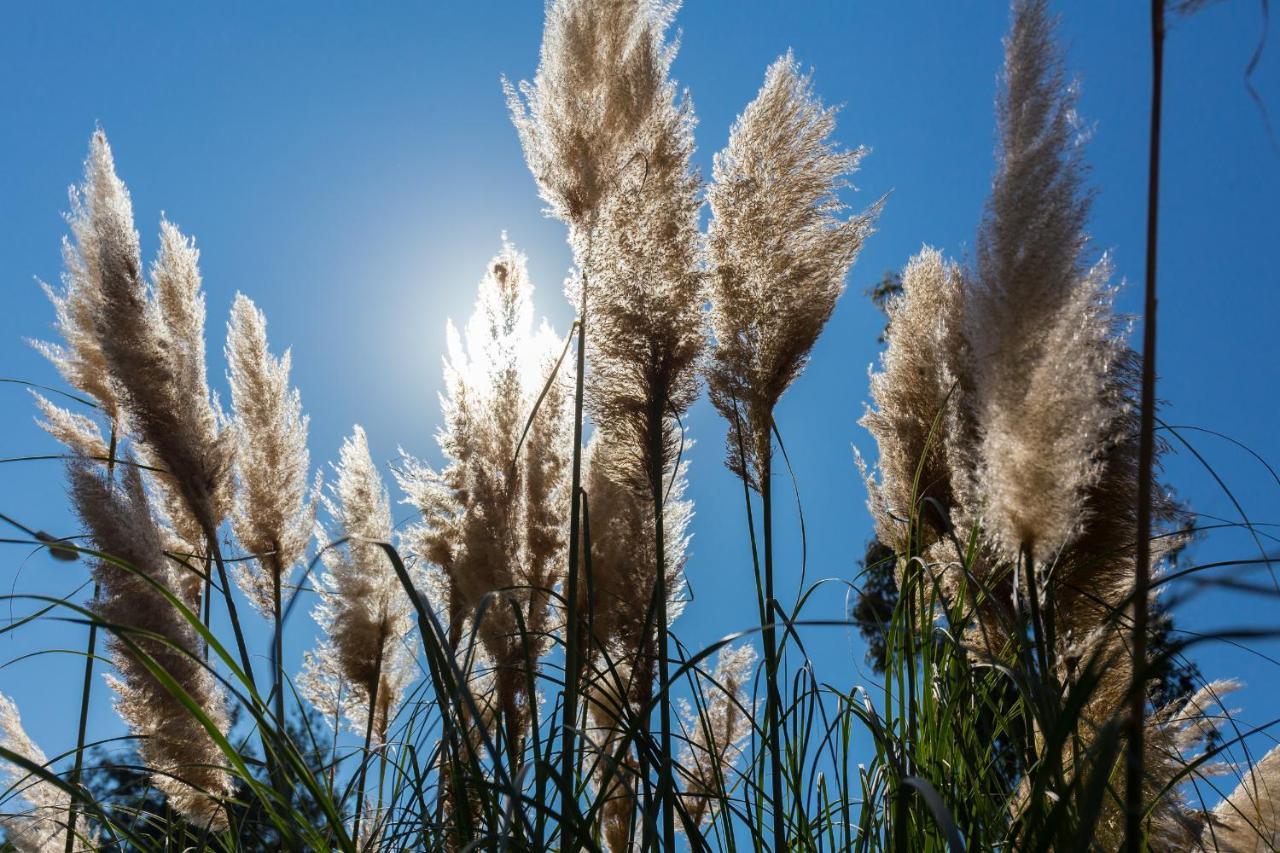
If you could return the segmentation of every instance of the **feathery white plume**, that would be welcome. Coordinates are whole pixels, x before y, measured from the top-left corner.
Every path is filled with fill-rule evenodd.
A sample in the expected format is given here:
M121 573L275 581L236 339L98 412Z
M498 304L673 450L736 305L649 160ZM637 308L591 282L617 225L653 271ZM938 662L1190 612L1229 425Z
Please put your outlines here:
M666 30L679 4L665 0L554 0L548 4L539 64L534 80L514 86L504 79L507 101L531 171L552 214L570 226L570 241L583 264L595 215L602 200L613 191L621 171L630 167L637 153L636 136L661 94L674 46L665 41Z
M55 785L7 761L0 764L0 784L30 805L28 810L16 810L14 804L4 804L0 825L6 830L8 842L20 853L61 853L66 837L66 822L71 804L71 797ZM50 762L42 750L30 738L23 727L17 705L8 697L0 693L0 746L45 769L49 769Z
M414 672L409 636L414 626L411 602L385 550L373 541L389 542L393 534L389 501L381 478L371 458L364 430L358 426L343 443L332 489L335 500L321 499L337 524L340 537L351 537L343 546L327 547L334 540L317 524L317 538L325 549L320 556L325 567L318 589L320 601L313 613L328 639L315 649L315 665L325 671L339 672L349 684L352 704L347 719L353 731L363 734L368 723L371 700L376 698L372 729L375 744L385 742L390 721Z
M1090 269L1083 262L1090 197L1084 189L1074 90L1066 81L1045 0L1017 0L1005 49L1003 84L998 105L1000 149L992 192L978 241L976 281L964 316L974 364L973 408L980 436L978 478L986 491L985 528L1008 560L1016 560L1025 548L1039 562L1049 560L1077 534L1084 519L1084 494L1100 477L1100 447L1111 436L1116 412L1107 406L1106 371L1119 355L1110 306L1109 265L1105 260Z
M220 802L231 794L231 781L222 751L201 722L149 669L147 659L162 668L191 699L219 732L225 734L229 726L223 689L199 656L199 638L193 623L156 586L180 596L184 572L164 554L164 536L153 516L138 466L127 458L118 487L109 483L88 460L74 461L68 465L73 501L98 550L133 569L103 559L93 568L100 592L93 604L94 614L106 624L122 629L108 639L108 647L119 677L108 677L117 696L116 709L139 740L139 756L153 772L152 782L168 799L172 806L196 825L225 828L227 816Z
M290 352L277 359L268 350L265 316L248 297L237 293L229 323L226 349L235 425L237 492L231 523L238 539L254 560L238 569L235 577L250 600L266 618L273 618L277 583L283 606L289 598L284 585L290 571L303 559L314 522L314 504L308 493L310 459L306 444L308 419L302 413L299 392L289 386Z
M681 757L681 774L685 779L684 799L694 824L699 825L714 812L722 792L729 790L737 783L736 766L743 755L743 744L750 737L755 713L750 696L750 682L756 662L756 653L748 644L735 647L725 646L719 653L716 666L707 689L709 696L705 706L696 711L684 701L683 721L688 741Z
M483 617L474 627L496 668L496 690L512 730L528 711L526 660L534 662L548 647L551 592L562 577L570 450L568 394L561 376L548 381L559 346L548 327L533 331L531 289L524 257L506 242L481 281L476 306L463 337L449 324L449 354L445 366L444 425L437 437L447 465L438 472L404 454L397 476L410 501L422 511L423 521L406 534L411 550L434 568L434 604L444 612L455 652L465 624L484 606ZM519 607L526 634L522 637L511 605ZM524 427L536 403L538 407L526 435Z
M847 275L880 208L879 201L865 213L842 219L845 208L836 194L856 168L865 150L844 151L830 137L835 127L835 109L825 107L814 94L811 80L789 53L770 65L759 93L734 123L727 147L716 155L708 198L712 212L706 250L711 268L711 329L715 343L708 378L712 401L730 424L727 458L729 467L758 489L761 473L768 469L772 412L778 400L804 369L809 353L832 312ZM743 420L743 448L740 454L734 424Z

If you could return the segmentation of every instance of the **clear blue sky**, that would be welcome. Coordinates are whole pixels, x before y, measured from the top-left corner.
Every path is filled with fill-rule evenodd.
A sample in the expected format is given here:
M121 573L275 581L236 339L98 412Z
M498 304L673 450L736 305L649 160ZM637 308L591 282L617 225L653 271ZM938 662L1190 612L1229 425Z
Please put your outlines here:
M445 321L468 314L479 277L503 230L530 256L538 310L564 330L571 316L559 290L570 260L560 223L545 219L504 106L498 76L529 77L536 64L543 7L532 1L456 3L14 4L0 14L0 375L56 384L56 374L23 341L48 336L52 313L34 278L57 281L67 186L78 179L90 132L99 121L113 143L120 173L131 189L145 255L153 254L161 211L198 239L208 298L212 379L224 388L221 337L234 292L244 290L267 312L273 347L293 347L294 376L310 416L313 460L327 462L356 421L367 427L376 460L390 461L398 445L434 460ZM846 144L870 146L853 204L893 192L808 371L783 401L779 418L801 489L809 535L809 577L853 578L870 527L850 448L875 455L868 435L858 427L881 319L861 292L928 242L965 259L992 176L993 102L1007 12L1004 2L697 0L677 18L684 37L673 73L691 91L700 120L698 160L706 173L736 113L753 97L768 63L788 48L816 70L816 88L828 101L844 104L838 134ZM1169 421L1223 431L1275 461L1280 346L1273 331L1280 298L1274 253L1280 233L1280 157L1244 84L1244 69L1263 29L1259 1L1232 0L1176 25L1169 37L1161 268L1160 391ZM1143 270L1149 53L1144 2L1061 2L1070 64L1082 80L1081 114L1096 128L1088 154L1098 198L1091 225L1095 250L1113 249L1125 309L1136 309ZM739 486L721 466L723 426L703 399L688 419L696 516L689 577L696 597L676 629L694 647L751 623L755 611ZM72 747L81 658L50 653L0 667L0 690L16 697L32 733L51 756ZM0 464L0 511L61 535L73 531L58 463ZM1280 485L1246 454L1218 438L1190 435L1255 521L1280 521ZM1260 722L1280 708L1280 664L1216 644L1197 655L1207 675L1244 678L1243 719ZM10 546L0 552L0 589L62 595L85 581L85 569ZM1276 601L1211 591L1180 611L1179 624L1197 630L1251 624L1277 628ZM25 390L0 385L0 456L57 451L35 425ZM822 628L808 639L822 679L846 687L865 681L857 632ZM1238 521L1234 507L1194 459L1184 453L1167 460L1168 480L1204 514ZM49 623L0 636L0 662L38 650L81 646L82 628ZM1280 126L1280 45L1271 44L1253 79ZM794 585L800 553L793 508L781 501L781 573ZM1250 538L1229 532L1197 546L1200 560L1257 556ZM294 665L313 634L306 605L290 629L288 658ZM834 585L807 611L811 618L839 618L846 603ZM97 702L90 737L121 733L105 701ZM267 632L255 628L252 640L265 655ZM1280 659L1280 642L1254 648ZM27 611L15 602L0 620Z

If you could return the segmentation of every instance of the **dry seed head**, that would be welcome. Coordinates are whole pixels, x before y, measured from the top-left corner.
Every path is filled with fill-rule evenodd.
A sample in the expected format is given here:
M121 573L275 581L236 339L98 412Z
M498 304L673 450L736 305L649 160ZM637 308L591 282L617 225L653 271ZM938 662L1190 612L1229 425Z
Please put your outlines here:
M75 453L90 458L100 459L106 458L109 452L109 443L103 436L99 424L92 419L69 410L53 403L39 393L31 391L44 420L37 422L44 430Z
M755 710L752 706L750 684L756 661L755 650L746 644L735 647L725 646L719 653L716 666L707 689L710 695L700 712L696 712L683 700L683 721L688 742L681 755L681 775L685 777L684 798L695 826L712 814L721 792L729 790L736 783L736 767L743 754L743 745L752 732Z
M1066 80L1052 22L1044 0L1017 0L1005 49L1005 66L998 110L1000 148L992 192L978 240L976 284L964 318L973 355L975 390L972 404L981 437L977 478L988 496L984 525L1009 561L1028 548L1040 563L1049 560L1076 536L1084 519L1084 494L1099 477L1099 449L1107 438L1115 412L1106 408L1106 373L1116 354L1106 259L1089 270L1083 261L1090 196L1085 190L1074 89Z
M330 726L336 730L340 729L342 721L352 719L364 713L359 707L342 668L336 649L328 640L321 640L315 648L304 653L302 669L296 680L299 692Z
M364 430L358 425L342 445L335 483L330 486L334 499L321 499L338 526L339 537L352 537L343 546L327 547L334 541L318 523L316 533L326 570L320 579L320 601L314 612L337 662L321 661L328 669L336 669L349 684L353 706L347 722L354 732L364 734L371 696L377 691L373 731L377 744L385 741L391 718L413 676L414 656L408 641L413 625L411 602L385 550L371 540L389 542L393 534L389 500L381 478L371 458ZM330 654L323 643L317 653L322 658Z
M20 853L55 853L63 850L66 836L66 823L71 803L71 797L56 786L7 761L0 764L0 787L26 801L30 808L21 811L10 801L4 804L0 825L6 832L7 840ZM8 697L0 693L0 746L45 769L51 769L49 760L41 749L30 738L23 727L17 705Z
M435 604L445 613L455 645L465 622L487 601L487 609L478 630L487 652L504 671L523 659L523 645L509 601L515 601L522 611L534 659L546 648L550 593L562 576L570 439L568 387L559 375L547 385L560 345L547 326L533 331L531 289L524 256L506 241L481 282L475 311L466 327L465 339L449 324L449 354L445 366L444 425L437 437L447 465L437 471L405 455L397 476L409 499L423 513L423 522L408 533L412 550L435 568ZM548 388L521 446L525 425L544 387Z
M552 214L570 226L571 242L582 263L596 210L635 155L634 137L661 96L675 46L666 42L666 32L679 3L660 0L553 0L547 7L539 65L533 81L514 85L503 79L509 108L530 169Z
M716 155L708 194L712 215L706 243L710 270L711 330L715 343L708 379L712 401L729 422L728 466L758 488L758 476L768 458L772 410L781 396L802 372L811 349L832 312L849 270L879 210L879 201L867 212L847 218L837 194L857 167L864 150L844 151L830 138L835 128L835 110L824 106L814 93L811 80L789 53L770 66L759 94L734 123L727 147ZM739 453L735 424L742 420L744 453Z
M644 630L656 569L653 502L645 479L620 475L629 468L616 457L629 451L601 429L597 431L585 453L585 488L589 498L591 559L594 601L586 602L587 590L582 591L581 613L590 608L595 641L600 647L613 649L613 657L639 672L645 668L640 662L651 660L655 650L643 646L647 636L651 645L653 632ZM693 515L692 502L683 498L687 482L687 458L677 465L672 456L662 477L666 491L663 513L668 620L675 621L685 604L683 576L690 538L688 527Z
M1211 826L1205 828L1200 841L1208 847L1229 853L1261 853L1280 847L1280 746L1273 748L1248 770L1234 791L1215 808L1209 818Z
M201 723L152 673L124 637L164 670L191 697L218 730L225 733L229 726L223 690L199 656L199 637L194 626L195 613L184 614L150 582L180 596L182 573L164 554L164 537L152 514L139 468L128 458L120 474L121 486L112 486L87 459L69 463L72 499L98 550L135 569L127 569L113 562L99 561L93 571L100 591L92 606L96 617L127 632L122 637L113 633L107 644L118 675L108 679L117 696L115 708L139 741L139 753L144 764L154 772L152 781L175 809L196 825L225 828L227 816L220 802L231 794L231 782L222 752Z
M591 371L587 397L594 421L631 445L639 472L649 470L655 429L665 457L679 451L676 423L697 396L696 364L704 346L703 307L705 274L701 268L701 240L698 223L701 180L691 166L695 118L687 96L680 99L663 63L660 89L635 137L636 160L622 171L615 191L601 204L592 250L587 306Z
M314 525L314 488L308 493L310 459L306 444L308 419L302 413L299 392L289 386L290 352L277 359L269 352L266 334L266 318L248 297L237 293L229 323L226 349L235 425L237 491L231 524L241 544L256 559L237 568L236 580L260 613L271 619L275 579L278 575L283 607L288 598L284 586L289 572L302 560Z
M878 442L880 483L870 482L871 504L879 540L895 547L898 553L907 553L905 540L910 522L918 516L925 540L916 544L922 551L945 530L946 522L930 498L951 517L968 515L952 479L952 460L971 464L973 448L967 442L964 404L969 390L967 345L963 336L963 279L958 267L945 261L940 252L927 248L911 259L903 273L903 295L888 305L890 322L879 371L870 376L872 406L860 422Z
M121 414L120 397L101 345L97 324L105 292L104 277L123 264L138 270L138 236L133 227L132 209L128 191L116 175L112 153L104 133L99 129L91 137L89 154L84 164L84 184L70 190L71 213L67 217L74 240L63 238L64 271L61 290L42 285L56 311L55 328L62 338L63 344L33 342L71 386L92 397L108 420L118 421Z
M207 387L203 335L204 309L195 246L169 222L161 222L161 250L152 269L152 287L144 281L129 195L116 174L105 136L99 131L93 136L85 186L71 221L85 275L98 284L92 307L93 329L131 431L141 441L143 457L168 473L159 479L161 489L176 494L202 531L215 529L227 513L230 494L231 435L221 427L221 414Z

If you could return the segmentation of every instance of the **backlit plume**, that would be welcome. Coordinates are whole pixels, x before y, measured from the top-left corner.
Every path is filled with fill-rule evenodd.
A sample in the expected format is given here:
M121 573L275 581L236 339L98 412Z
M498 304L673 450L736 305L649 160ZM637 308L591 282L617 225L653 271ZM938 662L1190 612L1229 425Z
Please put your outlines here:
M680 98L668 72L674 49L653 55L654 75L661 84L634 139L635 159L618 177L616 190L600 206L586 305L590 320L588 401L594 421L626 445L637 472L649 476L655 451L664 459L679 453L677 422L697 396L696 364L704 345L703 322L704 278L698 222L701 180L692 167L694 115L688 97Z
M472 622L496 670L495 679L501 710L513 729L528 719L527 663L535 661L550 646L550 591L562 580L571 439L567 390L561 377L548 381L561 345L546 324L534 331L530 285L524 256L506 242L480 283L476 307L463 336L448 325L449 353L445 366L444 425L437 437L447 464L438 472L405 454L397 476L410 501L422 511L423 521L406 534L411 550L431 566L433 599L446 618L455 649L465 625ZM528 641L522 638L512 605L519 609ZM525 436L525 425L536 404L537 410ZM473 622L483 606L483 619Z
M737 767L743 755L743 746L751 734L755 715L750 684L757 657L753 648L746 644L735 647L725 647L719 653L716 666L705 691L709 694L705 705L694 708L684 703L683 723L688 743L681 756L681 774L685 781L684 800L694 824L699 825L717 810L719 792L734 789L740 772Z
M771 64L759 93L734 123L727 147L716 155L708 196L712 214L707 241L711 278L711 330L716 344L708 376L712 401L729 422L728 465L758 489L760 473L767 469L772 413L777 401L800 373L844 286L845 279L878 213L879 202L865 213L842 219L845 208L837 194L857 167L864 150L844 151L830 137L835 127L835 109L824 107L813 93L811 79L789 53ZM740 453L735 426L742 419L743 447Z
M1066 81L1052 23L1043 0L1015 3L998 111L1000 149L990 202L978 237L976 280L965 317L974 357L974 411L980 438L978 476L986 491L985 528L1012 561L1026 548L1037 561L1049 560L1078 533L1083 520L1085 492L1100 476L1099 448L1111 435L1116 412L1106 407L1106 370L1117 354L1110 308L1109 265L1104 261L1091 269L1083 263L1089 196L1083 189L1078 122L1074 111L1075 91Z
M137 255L137 237L133 229L131 204L127 190L115 174L112 156L105 135L99 130L92 136L89 155L84 165L84 184L70 190L71 212L68 218L74 240L63 238L62 249L64 267L61 290L42 284L55 309L56 317L55 328L62 337L63 344L33 342L34 346L52 362L69 385L91 398L108 421L118 422L122 413L118 389L110 372L99 336L98 323L105 291L104 277L107 273L103 259L111 255L108 245L113 242L125 243L119 250ZM61 419L46 412L47 421L55 424Z
M1272 749L1247 771L1237 787L1212 813L1201 839L1206 847L1230 853L1260 853L1280 848L1280 745Z
M609 678L610 669L622 664L629 670L630 700L646 701L651 694L656 656L654 632L644 630L655 581L656 565L653 506L644 479L619 477L628 468L617 461L616 454L629 452L599 430L587 450L586 490L589 497L591 561L593 581L592 598L583 584L581 612L590 612L597 677ZM689 542L688 525L692 518L692 502L685 499L687 461L669 461L663 478L667 488L664 506L664 561L669 621L674 622L684 607L683 573Z
M170 549L200 558L208 547L205 541L227 515L231 496L232 439L207 383L204 349L204 304L195 245L166 220L161 223L160 252L151 270L151 284L144 279L129 193L117 175L105 134L98 130L92 137L83 186L72 194L71 225L76 244L64 243L64 290L51 293L66 346L41 346L72 384L94 397L118 429L127 428L143 461L160 470L154 477L163 518L172 528ZM79 452L100 450L102 444L85 421L72 419L46 402L40 403L48 429ZM200 578L193 572L184 579L184 597L193 602Z
M314 525L314 504L308 493L310 459L306 444L308 419L302 413L299 392L289 386L290 352L277 359L268 350L265 317L249 298L239 293L233 305L226 348L235 424L237 493L231 522L239 542L254 559L238 568L236 579L252 603L266 618L275 618L274 594L278 583L282 605L289 599L284 588L288 572L303 559Z
M138 740L142 762L153 771L152 782L174 808L197 825L220 829L226 826L226 815L219 801L231 795L231 781L222 752L203 725L147 667L148 659L163 669L192 700L217 730L225 734L229 726L223 690L199 656L200 640L193 623L196 615L182 612L155 585L180 597L185 570L164 555L165 535L153 516L138 466L127 458L121 472L121 486L113 486L99 472L95 463L83 459L68 465L73 501L98 550L134 568L135 572L108 561L99 561L93 570L100 592L93 604L94 614L106 624L121 627L123 634L111 634L107 645L119 677L108 677L117 696L116 709Z
M862 420L880 446L879 482L868 483L878 534L902 559L923 555L946 595L967 588L967 638L982 657L1006 655L1029 594L1037 596L1042 624L1018 626L1044 643L1046 677L1069 685L1088 669L1099 676L1082 710L1075 737L1086 743L1125 714L1133 667L1124 617L1134 582L1138 472L1138 362L1112 309L1107 259L1088 267L1083 261L1088 195L1083 186L1072 89L1066 84L1046 5L1040 0L1017 0L1006 50L1004 82L998 105L1000 140L997 174L979 237L975 269L961 271L930 249L915 257L903 273L904 294L891 305L886 351L870 382L874 407ZM1209 724L1206 699L1198 694L1182 706L1161 709L1147 717L1146 781L1153 830L1174 850L1193 844L1201 826L1198 814L1166 788L1188 766L1186 731ZM1123 835L1123 804L1110 790L1099 805L1099 845L1117 848ZM1095 763L1091 753L1074 753L1070 742L1061 760L1068 775L1113 774L1115 764ZM1011 568L1033 557L1037 571L1013 587ZM960 563L974 525L981 526L976 559ZM1156 498L1156 518L1166 523L1173 515L1168 498Z
M381 478L371 458L364 430L359 425L341 447L332 498L321 499L337 525L338 537L351 537L343 546L327 547L335 540L317 524L317 534L326 571L319 580L320 601L313 614L328 638L316 648L314 666L322 672L340 672L351 690L348 723L352 730L363 736L369 721L370 704L375 704L371 731L374 744L384 743L391 718L414 674L413 653L406 638L414 626L411 603L385 550L370 540L389 542L393 534L389 500ZM332 711L332 702L319 703L324 711Z
M530 169L552 214L570 226L570 238L581 264L598 207L637 153L635 141L657 98L664 95L665 71L675 47L665 42L665 32L679 4L662 0L556 0L548 4L539 65L533 81L514 86L504 79L507 101Z
M942 513L953 514L960 500L951 478L950 456L965 455L957 464L971 464L973 450L963 418L968 391L968 349L963 334L962 272L935 250L927 248L913 258L902 273L903 295L888 305L889 325L879 371L870 375L870 394L873 405L860 422L875 438L879 451L880 483L868 482L878 539L895 547L898 553L907 553L910 519L919 518L925 539L917 547L927 548L949 525Z
M59 853L64 850L67 818L71 803L70 796L53 784L8 761L0 762L0 785L6 793L21 797L30 807L25 809L19 808L13 800L3 801L0 824L17 853ZM0 693L0 746L38 766L51 771L49 760L44 753L30 738L23 727L17 706L10 698ZM87 849L82 844L75 849Z

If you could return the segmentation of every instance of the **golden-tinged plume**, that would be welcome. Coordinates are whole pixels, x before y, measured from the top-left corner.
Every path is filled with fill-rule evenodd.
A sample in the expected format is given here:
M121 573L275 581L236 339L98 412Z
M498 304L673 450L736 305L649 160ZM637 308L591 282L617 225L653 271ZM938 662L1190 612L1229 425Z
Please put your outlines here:
M1248 770L1239 784L1213 811L1200 841L1208 849L1231 853L1262 853L1280 848L1280 746L1273 748Z
M302 669L296 680L298 691L336 732L340 730L343 721L354 719L365 712L357 704L340 664L337 652L327 640L321 640L315 649L304 652Z
M616 191L602 202L595 231L586 304L590 319L588 401L594 421L629 446L636 470L647 476L655 451L665 458L679 453L676 423L697 396L696 363L705 343L702 314L705 275L701 268L701 241L698 224L701 180L692 167L694 114L687 96L680 98L668 72L673 50L654 57L659 85L648 114L634 136L635 160L619 174Z
M1033 589L1042 614L1033 627L1048 679L1060 687L1091 671L1099 676L1061 759L1068 776L1112 774L1116 767L1073 749L1128 713L1127 697L1134 668L1124 619L1134 584L1138 475L1138 362L1112 309L1108 262L1083 263L1089 196L1084 192L1072 88L1066 83L1045 2L1015 0L998 111L1001 147L996 178L980 234L975 268L962 272L929 250L913 259L904 274L904 293L891 307L887 349L870 383L874 407L863 420L880 445L880 482L868 484L879 537L904 557L923 556L946 594L968 589L967 639L983 657L1008 654L1019 603ZM1194 696L1186 708L1158 710L1147 717L1146 793L1154 831L1173 850L1192 845L1200 827L1194 813L1168 784L1187 764L1185 734L1172 720L1205 717ZM1124 807L1108 793L1098 827L1103 848L1120 845ZM970 562L943 536L953 526L963 544L976 523L982 528L976 560ZM1028 556L1038 570L1013 590L1012 572ZM1155 515L1165 523L1173 517L1170 500L1158 496ZM1036 748L1044 748L1044 734L1035 731ZM978 600L978 586L991 593Z
M766 470L774 405L803 369L811 349L832 312L849 270L880 208L879 201L868 212L842 219L845 207L836 195L856 168L865 150L843 151L830 137L835 127L835 110L824 106L813 93L812 82L789 53L770 66L758 95L733 124L728 146L716 155L708 194L712 215L706 244L711 271L711 330L716 344L708 374L712 401L729 422L728 466L758 489L760 473ZM740 454L734 424L743 421L743 450Z
M108 677L117 696L116 709L138 740L142 762L153 771L152 782L178 812L197 825L222 829L228 819L220 801L231 795L231 781L222 752L206 728L146 666L146 657L163 669L194 702L217 730L225 734L229 726L224 695L214 676L198 657L200 641L193 623L157 587L179 594L184 571L164 555L164 534L153 515L138 466L126 458L119 487L111 485L87 459L69 464L72 499L98 550L132 569L102 559L93 570L100 592L92 607L97 617L115 629L107 645L119 677Z
M727 646L720 651L708 688L709 697L705 705L696 711L686 703L682 713L688 743L681 756L681 774L685 780L684 797L689 814L696 826L713 814L723 792L732 789L738 780L736 767L743 754L743 744L751 734L755 710L752 705L750 683L756 663L756 652L746 644L736 647Z
M582 263L600 202L613 191L621 171L630 168L637 153L635 141L656 100L664 94L665 71L675 47L665 41L665 32L679 4L662 0L554 0L548 4L539 65L533 81L514 86L504 79L507 101L531 171L552 214L570 227L570 241Z
M41 283L56 312L55 328L63 343L31 342L57 369L64 380L95 405L116 437L123 431L120 389L112 374L101 341L98 324L105 296L106 260L116 254L137 254L137 237L132 225L132 208L127 190L115 174L110 148L100 129L91 137L90 152L84 164L84 183L69 190L71 211L67 218L74 239L64 238L62 244L64 270L60 289ZM97 420L73 412L32 391L42 417L40 426L74 453L88 458L106 458L113 450Z
M590 725L589 734L595 753L593 781L599 790L598 797L603 804L601 824L608 851L626 851L633 834L636 811L636 789L640 782L638 765L630 749L622 750L627 731L637 724L636 708L629 696L632 692L632 672L628 663L619 661L613 667L585 685L584 695Z
M69 251L66 291L58 302L59 325L77 359L63 371L71 371L73 383L85 383L90 372L106 369L92 392L101 403L106 399L123 414L145 460L166 472L157 478L166 515L194 551L226 515L229 506L233 444L207 384L204 351L204 307L195 245L166 220L161 225L161 249L151 271L150 287L144 279L129 194L115 172L111 151L104 134L98 130L92 138L84 185L73 199L72 229L76 239L75 251Z
M952 483L950 458L962 454L970 465L973 451L965 406L970 391L967 344L963 332L963 273L934 249L925 248L909 262L902 275L903 294L888 305L889 325L879 371L870 375L870 393L872 404L860 422L877 441L879 482L868 481L870 501L878 538L901 554L909 553L910 520L919 518L917 550L923 551L945 532L956 515L967 515L960 492L968 482Z
M32 391L37 406L43 416L43 420L38 422L43 429L75 453L88 458L105 459L110 451L109 442L104 437L99 423L91 418L71 411L53 403L39 393Z
M1145 723L1143 801L1150 803L1147 826L1148 841L1152 850L1175 851L1200 849L1199 839L1211 816L1193 807L1183 792L1189 780L1193 789L1212 787L1214 778L1233 772L1229 763L1206 761L1205 749L1221 741L1220 730L1226 727L1234 713L1223 705L1224 698L1243 686L1235 680L1219 680L1205 684L1191 696L1150 713ZM1104 800L1095 833L1095 842L1101 849L1120 849L1124 838L1124 807L1119 794L1109 791Z
M324 505L337 524L339 537L350 537L343 546L327 547L334 540L317 524L325 572L319 580L320 601L313 614L327 636L314 652L315 664L321 671L339 673L349 684L352 705L346 720L353 731L363 735L369 722L370 705L376 700L370 734L375 744L384 743L391 719L413 674L414 657L408 637L414 626L411 602L385 550L374 541L389 542L393 534L389 500L381 478L371 458L364 430L359 425L343 443L332 489L334 499L322 498Z
M8 843L19 853L60 853L64 848L67 818L71 804L71 797L58 787L6 760L0 764L0 784L9 792L24 799L31 808L19 811L11 802L4 805L0 825L6 831ZM0 746L38 766L49 769L50 762L44 753L30 738L23 727L17 706L9 697L0 694Z
M84 184L70 190L71 213L68 218L74 240L64 238L62 245L64 268L61 290L42 284L56 311L55 328L62 338L63 344L33 342L34 346L52 362L69 385L91 398L108 421L118 423L121 413L120 398L99 339L98 322L104 296L104 259L120 252L137 254L137 236L133 229L131 204L127 190L115 174L112 156L105 135L99 129L91 138L90 153L84 164ZM49 414L48 407L41 404L49 423L56 424L61 418ZM123 244L113 250L110 244Z
M266 618L276 617L274 597L277 586L281 593L281 607L287 601L285 582L291 569L302 560L314 525L314 502L308 491L310 460L306 444L308 419L302 413L299 391L289 387L290 355L288 350L277 360L268 349L265 316L248 297L237 293L228 327L226 350L234 416L237 491L231 523L239 541L254 560L238 569L236 578L249 599Z
M569 397L562 378L548 380L560 345L548 327L533 330L531 286L524 256L506 241L480 283L476 307L462 337L451 323L448 328L449 353L445 366L444 425L437 438L447 463L439 472L404 454L397 476L408 498L423 513L423 521L406 534L411 550L430 565L435 576L430 586L436 606L444 612L455 651L465 625L483 607L485 612L474 628L495 666L497 688L509 726L525 719L528 709L526 661L535 661L550 645L550 593L562 578L569 454L571 450ZM518 607L527 637L522 637L512 604ZM525 423L537 404L537 411L525 435Z
M105 304L100 328L108 358L124 392L128 420L135 435L141 439L145 458L168 472L159 478L166 516L195 553L202 553L203 539L227 517L233 497L234 436L208 387L204 353L204 304L195 245L167 221L161 224L161 249L152 269L152 285L149 297L140 279L119 279Z
M1045 0L1017 0L1005 49L1003 84L997 110L1000 147L992 192L977 243L976 285L965 317L974 358L973 408L980 436L978 475L986 491L985 527L1011 562L1026 549L1039 563L1050 559L1081 530L1086 492L1101 476L1099 450L1112 435L1116 411L1106 406L1106 371L1118 354L1110 305L1109 265L1105 260L1089 269L1083 262L1090 195L1083 189L1081 151L1074 90L1066 80Z
M523 580L529 589L528 621L540 631L545 630L550 591L564 580L564 555L567 545L567 535L572 439L572 399L566 379L559 375L551 380L561 342L545 323L533 338L531 363L537 366L536 381L550 384L530 428L518 464L522 468L524 485L522 530L524 539Z
M645 632L655 581L656 566L653 508L645 480L618 476L628 468L616 458L630 451L599 429L587 449L586 489L589 500L591 585L582 584L580 612L591 614L592 638L598 650L593 666L605 676L619 661L629 667L633 694L647 698L652 687L656 657L653 631ZM663 519L668 620L673 622L684 609L683 575L690 537L687 529L692 517L692 502L685 499L687 461L670 459L663 478L667 488Z

